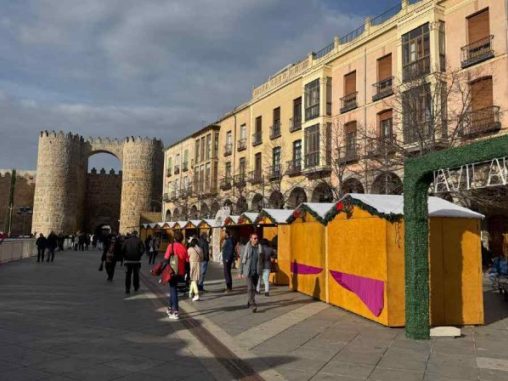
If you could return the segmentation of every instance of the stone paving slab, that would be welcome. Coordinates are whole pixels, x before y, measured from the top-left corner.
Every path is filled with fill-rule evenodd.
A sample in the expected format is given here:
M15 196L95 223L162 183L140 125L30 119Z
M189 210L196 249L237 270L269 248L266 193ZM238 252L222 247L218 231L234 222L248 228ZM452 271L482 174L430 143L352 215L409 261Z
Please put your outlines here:
M27 260L0 266L0 380L148 380L162 377L172 368L173 379L184 380L228 379L228 375L220 377L217 363L184 324L171 322L165 317L160 291L155 294L143 284L141 291L126 298L123 292L124 271L119 266L113 283L106 282L104 273L97 272L99 253L58 252L55 264L40 264ZM233 294L223 294L222 269L219 264L211 264L206 286L208 290L197 303L182 298L182 309L242 359L251 363L269 380L508 380L508 304L498 295L487 290L485 294L486 306L497 310L485 312L489 324L482 327L464 327L461 338L433 338L427 341L414 341L406 338L403 329L387 328L338 308L327 305L301 294L288 291L286 287L273 287L269 297L258 296L259 312L254 314L246 306L246 290L243 281L235 280ZM148 274L148 266L143 264L142 272Z

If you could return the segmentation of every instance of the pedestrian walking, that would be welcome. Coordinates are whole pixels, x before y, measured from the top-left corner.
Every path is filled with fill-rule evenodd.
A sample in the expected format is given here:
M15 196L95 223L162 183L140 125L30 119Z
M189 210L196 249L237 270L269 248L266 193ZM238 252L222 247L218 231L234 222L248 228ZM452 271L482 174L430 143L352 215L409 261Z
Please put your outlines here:
M168 245L164 258L168 266L171 262L176 263L176 268L173 268L174 273L169 282L169 296L167 313L169 318L173 320L179 320L179 308L177 286L179 281L182 281L186 270L186 265L189 261L187 249L182 242L184 238L182 233L179 231L174 232L174 242Z
M198 238L192 238L189 244L188 252L190 267L190 282L189 298L193 301L199 300L199 295L198 282L200 281L201 273L201 263L203 260L203 253L201 249L198 244Z
M52 262L54 261L55 253L58 243L58 238L56 234L52 231L51 231L47 239L47 247L48 251L47 262Z
M61 231L58 235L58 241L57 239L58 245L59 252L64 250L64 245L65 237Z
M117 253L117 241L116 237L112 235L108 245L107 244L107 249L104 256L105 267L107 275L107 280L112 281L113 279L116 265Z
M155 264L157 253L155 246L155 238L150 235L149 235L145 241L145 246L148 253L149 260L149 264Z
M84 251L86 238L85 233L80 232L78 238L78 250L80 251Z
M228 293L232 291L232 278L231 271L233 262L235 258L235 243L230 231L226 230L225 235L225 239L223 243L222 251L223 265L225 282L226 286L225 293Z
M262 274L259 278L257 285L256 290L258 294L260 293L261 283L262 281L264 284L264 291L265 296L269 297L269 288L270 290L269 282L269 278L271 270L272 264L272 260L275 256L275 253L267 239L262 239L260 244L262 249L260 254L261 258L261 261L263 265Z
M47 244L47 240L45 236L41 233L40 234L36 241L37 251L37 262L44 262L44 256Z
M240 260L240 277L246 279L248 300L247 303L247 308L251 308L254 313L257 311L257 307L255 299L256 288L259 278L259 274L261 274L263 269L262 256L262 247L259 243L257 233L252 233L249 242L245 247Z
M128 294L130 293L131 285L131 278L133 278L133 282L134 290L137 291L139 290L139 273L141 265L141 257L145 250L143 242L139 239L137 235L137 231L134 231L123 243L122 248L122 252L125 264L126 269L125 288L125 293Z
M201 270L200 279L198 285L198 290L204 293L204 283L207 271L210 258L210 248L207 234L203 232L200 237L198 243L199 247L200 247L203 254L203 258L201 264Z

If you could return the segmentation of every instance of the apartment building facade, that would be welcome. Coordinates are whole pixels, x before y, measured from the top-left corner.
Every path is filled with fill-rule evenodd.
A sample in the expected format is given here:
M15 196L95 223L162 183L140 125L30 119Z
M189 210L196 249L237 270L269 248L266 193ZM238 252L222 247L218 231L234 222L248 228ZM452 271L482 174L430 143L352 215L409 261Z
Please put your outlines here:
M229 205L235 213L267 207L294 207L304 201L330 201L345 192L402 193L403 158L505 133L508 129L508 78L507 1L495 0L402 0L399 4L376 17L367 19L362 26L342 37L335 37L329 45L284 68L254 89L250 100L222 117L212 125L169 147L165 153L164 205L165 219L211 217L221 206ZM194 160L186 172L175 173L186 153Z

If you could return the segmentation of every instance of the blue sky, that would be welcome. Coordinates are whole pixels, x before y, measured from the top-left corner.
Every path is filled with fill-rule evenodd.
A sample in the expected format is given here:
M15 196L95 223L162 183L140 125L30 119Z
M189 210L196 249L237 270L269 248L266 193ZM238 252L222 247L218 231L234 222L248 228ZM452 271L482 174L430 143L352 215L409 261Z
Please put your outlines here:
M342 35L358 26L367 15L376 15L396 4L398 0L362 0L356 1L334 0L107 0L2 0L0 11L0 168L34 169L36 165L38 131L46 129L70 131L87 136L121 137L139 135L161 138L166 145L216 119L222 114L248 99L253 85L261 84L270 74L331 42L334 35ZM91 166L115 164L113 160L92 157Z

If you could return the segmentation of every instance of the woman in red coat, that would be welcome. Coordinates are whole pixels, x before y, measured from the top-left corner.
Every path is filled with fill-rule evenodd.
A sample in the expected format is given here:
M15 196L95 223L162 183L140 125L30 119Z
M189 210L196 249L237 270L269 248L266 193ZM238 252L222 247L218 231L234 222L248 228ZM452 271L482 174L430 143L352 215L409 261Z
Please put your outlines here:
M169 305L167 311L168 317L173 320L179 320L179 315L178 296L177 287L178 281L183 279L185 274L186 264L189 260L187 249L183 244L183 235L180 231L176 231L174 235L174 242L168 245L164 258L169 262L172 256L176 256L177 262L177 268L173 268L175 274L169 282Z

